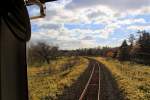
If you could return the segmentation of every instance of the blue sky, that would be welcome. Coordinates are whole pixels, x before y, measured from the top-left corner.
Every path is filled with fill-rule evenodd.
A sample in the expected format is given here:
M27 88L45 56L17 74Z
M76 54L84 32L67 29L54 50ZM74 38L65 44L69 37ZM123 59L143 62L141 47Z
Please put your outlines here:
M123 40L128 38L130 34L135 34L139 30L146 30L150 32L150 0L59 0L54 2L48 3L46 3L46 17L41 19L31 20L32 28L32 37L30 42L34 42L35 43L39 41L45 41L51 44L59 46L60 49L68 49L89 48L101 46L110 46L112 47L119 46ZM36 8L38 7L30 7L32 8L28 8L29 14L32 15L37 14L38 9Z

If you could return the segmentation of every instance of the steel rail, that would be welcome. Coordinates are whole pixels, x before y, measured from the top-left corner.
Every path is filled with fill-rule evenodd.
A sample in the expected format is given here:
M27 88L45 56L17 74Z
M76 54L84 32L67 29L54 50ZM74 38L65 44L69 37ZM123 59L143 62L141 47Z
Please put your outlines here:
M94 66L91 73L90 77L86 85L85 86L85 87L79 99L80 100L92 100L90 99L96 100L100 100L100 67L99 63L94 61L93 65L91 63L91 67L92 66Z
M83 100L84 97L88 88L89 84L90 83L95 69L95 64L92 70L92 72L88 81L86 85L84 90L83 91L79 99L79 100Z
M97 62L99 69L99 83L98 96L98 100L100 100L100 66L98 62Z

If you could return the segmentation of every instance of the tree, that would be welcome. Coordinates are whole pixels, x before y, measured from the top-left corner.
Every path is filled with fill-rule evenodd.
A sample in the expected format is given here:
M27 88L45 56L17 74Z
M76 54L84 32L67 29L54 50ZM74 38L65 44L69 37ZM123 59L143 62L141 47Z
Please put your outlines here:
M117 56L120 61L124 61L129 59L129 54L128 45L126 40L125 39L120 47L118 52L118 56Z
M138 38L137 44L141 45L140 46L141 52L150 53L150 33L145 31L144 29L144 31L140 31L137 33L140 33L139 40Z
M106 57L113 57L113 52L114 51L110 50L106 52Z
M150 64L150 33L145 31L146 30L142 31L138 31L139 35L138 41L137 39L135 46L132 48L131 52L132 60L133 60L140 63Z
M130 44L131 49L132 48L134 43L135 38L136 37L132 34L131 33L128 39L128 40Z
M118 51L114 51L113 54L112 58L117 58Z
M41 63L46 62L48 63L46 64L49 64L51 59L55 59L57 56L58 51L58 47L54 46L52 46L44 42L39 42L35 45L31 45L31 47L29 49L29 58L30 62L43 62Z

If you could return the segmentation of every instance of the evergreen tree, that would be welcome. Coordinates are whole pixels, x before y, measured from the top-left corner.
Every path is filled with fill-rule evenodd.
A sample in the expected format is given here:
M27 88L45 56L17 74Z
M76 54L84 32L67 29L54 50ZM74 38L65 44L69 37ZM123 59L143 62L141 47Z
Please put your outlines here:
M141 52L150 53L150 33L145 31L140 31L139 34L140 32L140 36L137 42L138 45L139 43L140 49Z
M128 45L126 40L125 39L119 49L118 54L117 56L120 61L124 61L129 59L129 54Z
M133 58L132 59L137 62L146 64L150 64L150 33L145 31L138 31L139 35L140 34L138 39L136 43L131 52L131 54Z

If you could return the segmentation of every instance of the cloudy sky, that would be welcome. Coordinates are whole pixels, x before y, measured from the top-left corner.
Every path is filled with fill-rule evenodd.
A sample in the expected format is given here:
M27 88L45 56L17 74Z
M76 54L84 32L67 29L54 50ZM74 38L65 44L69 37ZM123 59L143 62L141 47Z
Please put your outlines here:
M121 42L129 36L129 34L136 34L137 30L146 30L150 32L150 0L60 0L50 3L46 3L46 17L44 18L33 20L31 21L32 27L32 37L31 42L44 41L56 45L58 45L60 49L70 49L85 48L101 46L105 46L105 45L113 47L115 46L119 46ZM29 14L32 15L36 14L38 10L37 9L36 7L28 8L29 10Z

